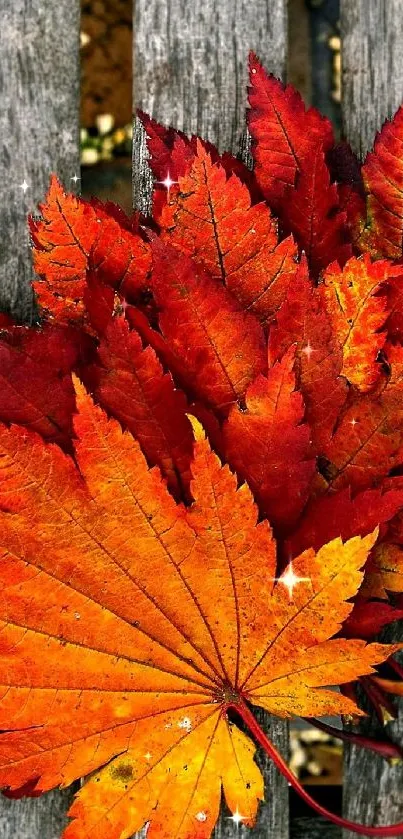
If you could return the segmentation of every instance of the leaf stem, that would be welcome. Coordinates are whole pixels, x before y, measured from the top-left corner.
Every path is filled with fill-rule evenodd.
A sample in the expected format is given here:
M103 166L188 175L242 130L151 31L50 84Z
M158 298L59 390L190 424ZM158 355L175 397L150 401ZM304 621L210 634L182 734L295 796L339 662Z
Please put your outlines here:
M366 836L385 837L403 837L403 822L393 825L368 827L348 820L329 811L312 798L292 772L283 758L260 727L253 714L242 699L239 703L229 706L239 714L253 736L279 770L301 797L312 809L332 822L355 833Z

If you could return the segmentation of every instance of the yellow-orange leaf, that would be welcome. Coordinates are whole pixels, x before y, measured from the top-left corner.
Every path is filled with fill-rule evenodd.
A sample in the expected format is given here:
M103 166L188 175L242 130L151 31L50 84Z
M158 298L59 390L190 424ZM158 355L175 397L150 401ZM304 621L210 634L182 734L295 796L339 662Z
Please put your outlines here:
M228 721L226 709L249 702L280 716L355 712L354 702L325 687L348 681L368 672L396 648L353 640L331 639L353 607L349 601L360 585L364 562L377 534L343 543L338 538L316 553L309 549L293 562L295 574L302 578L291 595L282 577L276 584L275 545L267 522L257 523L258 514L247 485L238 488L235 477L212 452L196 420L191 508L187 509L173 501L157 468L149 469L137 442L114 421L110 420L78 386L76 464L60 450L21 428L0 426L1 596L0 603L0 786L17 789L28 783L32 790L45 790L103 767L81 792L70 814L75 817L65 834L66 839L125 839L150 819L149 837L208 839L218 815L222 785L229 808L243 812L245 823L252 825L263 784L253 758L254 748L250 740Z
M387 592L399 593L403 592L403 549L400 545L392 543L381 543L374 548L367 566L362 592L365 597L374 597L382 599L387 599Z
M362 259L351 258L341 270L336 262L329 266L324 275L323 292L335 336L343 348L343 357L342 374L362 392L370 391L376 384L381 374L381 367L376 360L379 352L384 346L387 332L382 330L388 315L386 297L378 294L381 284L390 278L399 275L401 269L385 260L372 263L369 256L365 255Z

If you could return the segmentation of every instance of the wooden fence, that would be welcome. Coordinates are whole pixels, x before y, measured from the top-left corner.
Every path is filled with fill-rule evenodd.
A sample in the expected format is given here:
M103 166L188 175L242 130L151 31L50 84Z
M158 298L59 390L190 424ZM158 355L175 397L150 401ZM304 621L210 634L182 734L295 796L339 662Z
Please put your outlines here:
M46 192L51 171L56 172L66 187L74 192L74 177L79 171L79 0L0 0L0 306L8 306L22 317L29 316L31 265L26 218ZM137 0L134 15L134 103L159 120L198 134L237 153L240 142L245 150L244 118L247 53L253 48L269 70L284 78L287 54L288 30L287 0ZM362 155L370 145L376 128L403 102L403 0L340 0L343 70L343 126L355 150ZM403 770L354 748L347 751L345 763L344 798L345 816L377 824L403 819ZM320 820L289 823L288 786L271 766L264 765L268 802L262 807L257 827L251 833L222 817L215 838L252 836L258 839L289 839L340 836L340 832ZM57 839L66 820L65 815L73 790L65 790L18 802L3 800L0 805L0 839ZM141 129L135 127L133 148L134 203L143 210L148 205L150 184ZM288 747L287 726L277 720L266 721L270 735L284 754ZM403 738L403 718L390 726L393 738ZM348 831L343 839L353 839Z

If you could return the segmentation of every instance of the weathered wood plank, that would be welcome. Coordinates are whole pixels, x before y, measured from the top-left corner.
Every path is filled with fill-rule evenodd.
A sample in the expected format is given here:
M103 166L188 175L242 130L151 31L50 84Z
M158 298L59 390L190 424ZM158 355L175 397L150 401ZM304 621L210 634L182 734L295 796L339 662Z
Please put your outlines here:
M18 801L2 798L0 805L0 833L1 839L58 839L68 822L67 813L73 794L72 788L62 791L56 790L45 794L39 799L26 798Z
M134 15L134 103L158 120L210 140L220 148L237 152L244 125L244 113L246 102L247 58L249 50L253 49L271 71L283 77L285 71L287 44L287 0L167 0L163 3L158 0L136 0ZM134 189L136 205L145 212L148 208L149 184L143 163L144 151L140 138L136 133L133 150L134 156Z
M255 51L270 70L281 76L285 73L287 46L287 0L165 0L136 0L134 14L134 108L139 107L161 122L198 135L215 143L222 150L226 149L237 153L242 143L243 155L247 157L247 145L242 139L244 132L244 114L246 103L247 58L250 48ZM264 765L268 804L261 809L257 827L247 835L269 839L288 839L288 789L286 783L271 766ZM137 122L134 129L133 156L134 205L144 213L149 212L151 179L147 164L143 131ZM216 833L216 839L244 836L244 829L233 825L224 812ZM288 737L286 725L273 720L269 725L272 738L283 752L288 749Z
M48 3L43 0L0 0L0 139L0 307L9 307L23 318L30 315L31 301L29 286L31 278L31 260L26 219L28 212L33 211L46 192L51 172L56 172L69 189L74 188L73 176L79 173L79 28L80 0L59 0L55 3ZM26 191L20 186L27 183Z
M375 134L386 118L392 116L403 101L403 6L401 0L341 0L342 72L343 119L344 133L358 154L363 155L372 147Z
M375 132L380 128L385 118L392 116L403 100L403 8L401 0L341 0L342 72L342 96L344 132L356 152L362 156L372 147ZM370 824L382 824L403 819L403 769L399 767L390 767L385 761L357 748L345 748L344 799L344 813L348 818ZM403 745L403 706L399 720L387 727L388 735ZM389 632L389 640L403 640L403 629L402 625ZM373 719L363 723L364 730L381 733ZM343 831L344 839L352 839L354 833Z
M0 309L8 308L24 321L30 318L32 303L30 288L32 272L27 222L27 213L36 209L37 202L42 199L48 186L50 173L55 171L70 190L74 187L72 177L79 172L79 28L80 0L60 0L56 3L48 3L43 0L0 0L0 145ZM57 839L66 821L66 814L73 791L52 792L42 798L17 801L0 800L0 839ZM24 192L20 185L25 183L29 186Z

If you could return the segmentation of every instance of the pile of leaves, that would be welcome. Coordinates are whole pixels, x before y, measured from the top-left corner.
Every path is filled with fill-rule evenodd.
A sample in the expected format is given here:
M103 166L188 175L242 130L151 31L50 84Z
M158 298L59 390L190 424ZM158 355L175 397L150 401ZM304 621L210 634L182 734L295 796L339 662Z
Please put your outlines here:
M235 821L252 826L264 787L249 732L314 807L255 720L252 705L278 716L360 715L354 690L359 679L381 718L393 711L392 693L402 693L401 669L394 656L398 646L370 643L382 626L403 617L403 219L402 176L403 110L383 128L361 169L347 144L335 144L329 120L305 108L297 92L271 77L251 55L248 121L255 164L253 174L241 161L201 140L161 126L142 114L155 181L152 219L128 218L117 206L67 195L54 176L39 218L31 219L40 324L27 328L2 317L0 414L1 618L0 783L8 796L33 795L90 774L72 806L64 839L125 839L149 821L148 837L209 838L218 816L222 789ZM332 815L333 820L365 835L400 836L403 826L363 828ZM354 740L394 758L402 752L397 744L372 742L355 733Z

